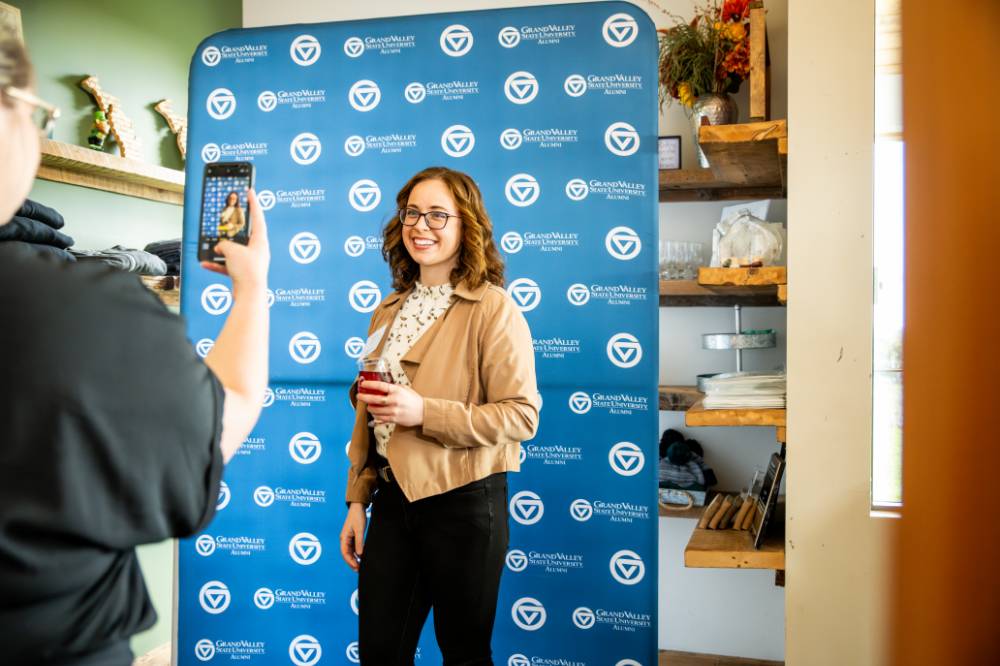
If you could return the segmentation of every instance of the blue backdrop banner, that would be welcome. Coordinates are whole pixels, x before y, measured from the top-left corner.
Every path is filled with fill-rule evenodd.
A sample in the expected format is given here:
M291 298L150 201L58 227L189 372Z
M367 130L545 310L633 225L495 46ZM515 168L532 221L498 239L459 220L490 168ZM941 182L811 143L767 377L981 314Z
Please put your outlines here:
M656 32L645 13L627 2L590 3L228 31L211 36L197 48L191 67L182 303L192 340L202 356L210 350L233 299L227 281L199 268L196 260L202 177L208 162L250 161L255 165L258 196L270 224L271 379L259 424L226 470L215 520L205 532L179 543L176 611L176 664L357 664L357 578L339 556L338 537L346 512L347 445L354 418L347 396L372 311L392 287L381 253L381 228L395 212L395 194L410 176L426 166L443 165L467 172L480 184L507 267L507 290L531 325L543 408L537 437L522 446L522 471L509 474L511 534L495 624L494 657L496 664L650 666L656 663L657 553L657 121ZM441 664L430 621L420 644L418 663Z

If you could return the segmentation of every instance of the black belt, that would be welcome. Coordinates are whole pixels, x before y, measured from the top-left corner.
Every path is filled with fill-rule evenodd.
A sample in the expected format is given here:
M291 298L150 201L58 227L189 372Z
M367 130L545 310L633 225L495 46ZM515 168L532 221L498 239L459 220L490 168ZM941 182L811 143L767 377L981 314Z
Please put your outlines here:
M395 481L395 478L390 466L386 465L387 466L376 467L376 473L381 479L387 483L391 483Z

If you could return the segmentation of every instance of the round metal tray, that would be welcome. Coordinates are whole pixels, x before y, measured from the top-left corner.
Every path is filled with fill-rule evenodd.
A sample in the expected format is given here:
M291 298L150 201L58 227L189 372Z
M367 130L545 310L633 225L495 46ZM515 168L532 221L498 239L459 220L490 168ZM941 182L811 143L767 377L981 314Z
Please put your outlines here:
M716 334L703 334L703 349L710 350L767 349L776 347L776 333L770 333L752 334L718 333Z

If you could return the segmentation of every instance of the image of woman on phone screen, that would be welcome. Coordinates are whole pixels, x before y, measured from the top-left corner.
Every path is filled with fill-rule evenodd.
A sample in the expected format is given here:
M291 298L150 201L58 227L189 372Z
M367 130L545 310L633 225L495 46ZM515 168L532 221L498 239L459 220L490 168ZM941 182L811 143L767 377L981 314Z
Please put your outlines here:
M220 238L224 238L233 239L245 229L246 225L245 216L239 200L238 192L232 191L227 195L224 209L220 213L219 219L218 234Z
M349 450L350 466L345 493L349 508L340 539L342 557L359 575L359 647L362 664L412 664L422 627L433 608L435 634L446 664L491 664L491 642L500 578L508 546L507 472L520 470L520 443L535 436L540 404L536 384L532 338L525 318L504 290L504 267L478 185L468 175L443 167L430 167L414 175L397 194L397 214L385 225L383 255L390 267L394 291L374 310L360 376L349 392L357 413ZM365 536L366 509L371 503L371 523Z

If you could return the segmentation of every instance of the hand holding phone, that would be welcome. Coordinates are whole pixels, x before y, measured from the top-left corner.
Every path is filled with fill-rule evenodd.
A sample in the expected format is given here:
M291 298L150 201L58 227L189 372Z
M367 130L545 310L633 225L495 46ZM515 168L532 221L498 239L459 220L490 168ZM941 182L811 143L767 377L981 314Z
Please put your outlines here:
M247 191L253 187L255 174L253 164L248 162L211 163L205 166L198 246L198 260L225 264L225 257L215 252L216 245L224 239L244 245L248 244L252 229Z
M249 225L252 229L246 247L230 240L221 240L213 246L213 252L224 261L202 261L201 266L210 271L229 276L233 280L234 291L239 291L245 288L263 291L266 287L270 256L267 228L264 214L257 201L255 193L252 189L245 192L249 205Z

